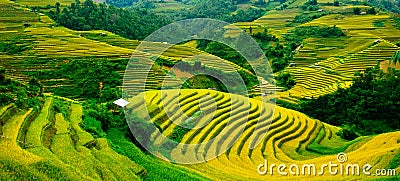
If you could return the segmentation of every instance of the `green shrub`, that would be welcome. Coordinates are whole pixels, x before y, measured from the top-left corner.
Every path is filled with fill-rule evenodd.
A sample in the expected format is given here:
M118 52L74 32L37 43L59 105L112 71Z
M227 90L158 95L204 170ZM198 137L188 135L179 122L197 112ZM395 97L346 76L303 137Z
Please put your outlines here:
M377 20L373 22L374 26L377 27L385 27L385 26L382 20Z
M280 72L276 78L277 82L278 85L286 88L287 89L291 89L296 83L294 79L290 73L288 72Z
M303 24L311 21L315 19L317 19L328 14L327 12L320 12L316 13L302 14L296 16L293 21L293 23L298 23Z
M14 100L13 96L11 94L7 93L0 93L0 106L4 106L13 102Z
M308 0L302 7L303 10L314 11L319 9L317 0Z
M55 111L57 113L62 113L64 117L67 117L69 115L68 106L69 106L68 102L64 101L61 100L56 98L55 100L54 98L53 107L53 111Z
M175 64L176 63L172 61L172 60L159 57L155 60L155 63L160 66L164 66L173 67Z
M367 10L367 14L376 14L377 12L373 6L372 8L371 8Z
M340 6L340 2L337 0L335 0L333 5L336 6Z
M395 169L399 167L400 165L400 153L398 153L391 161L388 166L388 169Z
M28 38L27 36L23 36L17 35L19 36L13 36L7 39L0 42L0 52L4 52L4 53L12 55L15 54L20 54L20 53L31 49L30 45L29 47L28 45L28 41L24 40L22 40Z
M321 38L329 38L334 37L336 38L346 36L346 35L340 28L335 25L331 27L327 26L309 26L297 27L293 30L290 32L293 34L286 34L285 37L287 39L295 37L302 38L310 37Z
M83 129L90 133L96 138L101 137L105 137L106 135L104 131L102 130L102 126L101 122L87 115L86 115L83 120L82 125Z
M189 118L190 119L184 121L179 125L175 127L174 128L170 137L170 139L174 140L175 142L180 143L184 135L189 131L194 128L198 119L202 114L202 113L203 112L199 111L195 113Z
M358 7L354 8L353 9L353 13L356 15L360 15L361 13L361 9Z
M335 133L343 139L351 141L352 140L356 139L359 136L351 129L346 127L342 129L339 132Z

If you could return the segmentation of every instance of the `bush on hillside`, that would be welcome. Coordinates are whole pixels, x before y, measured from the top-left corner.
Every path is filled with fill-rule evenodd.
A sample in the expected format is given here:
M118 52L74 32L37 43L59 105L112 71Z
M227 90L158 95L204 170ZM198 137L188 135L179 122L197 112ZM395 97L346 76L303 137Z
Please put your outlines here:
M293 37L302 38L310 37L321 38L330 38L337 37L335 38L346 36L346 35L340 28L335 25L333 26L305 26L297 27L293 30L290 32L293 34L286 34L285 38L288 39Z
M292 75L288 72L280 72L276 78L277 82L278 85L287 88L285 89L290 89L294 86L295 86L296 83Z
M356 139L358 136L354 131L354 127L353 129L351 128L345 127L338 132L336 134L343 139L351 141L352 140Z
M328 14L327 12L318 12L316 13L312 13L302 14L298 15L294 18L293 23L297 23L302 24L309 22L315 19L317 19Z
M303 10L314 11L319 9L318 3L317 0L308 0L302 7Z

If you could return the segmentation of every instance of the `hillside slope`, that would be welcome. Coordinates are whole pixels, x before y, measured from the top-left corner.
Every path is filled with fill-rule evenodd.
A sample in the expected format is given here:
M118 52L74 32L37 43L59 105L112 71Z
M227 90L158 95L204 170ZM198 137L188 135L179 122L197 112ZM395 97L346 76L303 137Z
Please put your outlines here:
M265 176L258 173L257 168L259 164L263 164L265 159L272 164L315 164L317 168L330 161L337 163L336 154L343 152L347 153L348 160L345 164L373 165L371 170L387 168L400 152L400 132L389 133L375 136L361 137L353 141L347 141L340 138L337 134L341 129L310 118L304 114L245 97L207 90L169 90L167 91L148 91L137 97L132 98L129 108L132 113L144 119L143 104L148 108L151 120L161 128L160 132L157 130L149 137L156 147L167 143L166 137L177 141L176 134L181 130L179 140L183 145L178 145L168 153L158 152L165 158L169 158L171 162L186 160L197 162L208 161L203 163L185 166L204 173L208 177L219 180L246 180L251 179L262 180L266 178L283 179L279 174ZM296 179L334 180L361 179L371 179L380 178L363 175L353 175L347 176L325 173L312 178L305 174L296 176ZM194 125L195 129L184 131L182 125ZM399 163L394 163L397 173L400 169ZM219 154L219 150L223 150L229 148L227 152ZM290 181L294 177L285 177ZM178 100L181 107L177 108ZM216 159L209 159L219 155ZM233 143L232 148L227 146ZM184 144L194 144L193 146Z
M82 130L79 125L82 121L83 110L81 105L74 103L62 102L64 106L69 105L70 114L66 115L55 112L53 102L55 98L51 97L46 97L42 110L36 112L31 109L27 111L19 112L10 114L8 119L2 120L0 143L0 148L2 153L0 157L0 178L8 180L24 179L57 180L61 179L74 180L140 180L140 177L146 176L146 170L126 157L118 154L111 148L107 140L103 138L99 139L95 139L88 133ZM9 110L2 112L2 115L7 114Z

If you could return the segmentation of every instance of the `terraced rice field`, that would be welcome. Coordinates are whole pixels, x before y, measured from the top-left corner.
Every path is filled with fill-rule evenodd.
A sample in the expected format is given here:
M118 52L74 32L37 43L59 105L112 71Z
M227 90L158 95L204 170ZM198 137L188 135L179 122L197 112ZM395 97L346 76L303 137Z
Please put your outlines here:
M304 24L304 26L331 26L335 25L343 30L348 36L353 37L374 37L376 38L381 37L383 38L392 36L398 34L400 31L391 27L393 26L393 22L390 19L390 14L386 13L383 13L375 15L347 15L333 14L325 16ZM378 27L374 26L374 21L378 21L380 20L384 22L385 27Z
M34 27L25 29L26 34L30 35L33 39L35 44L33 50L37 56L42 57L66 57L64 58L78 57L128 57L132 54L131 50L113 46L103 43L86 39L76 35L70 33L63 28L51 28L47 27L33 28Z
M18 32L18 30L22 29L24 22L28 22L32 25L34 25L38 24L38 19L34 13L29 11L29 9L20 7L19 6L15 6L15 4L10 1L5 0L1 0L3 1L0 1L0 9L2 13L1 12L0 19L0 29L1 35L10 33L15 32L13 33Z
M37 14L10 1L2 1L0 4L1 13L0 18L0 37L5 40L14 36L19 41L23 41L28 43L29 50L20 53L20 55L8 55L4 53L0 54L0 64L7 69L7 73L9 77L23 81L29 80L29 77L23 74L24 71L33 71L54 69L60 63L65 63L64 60L78 57L97 58L120 58L122 57L129 58L132 53L131 50L113 46L103 43L86 39L77 35L71 34L71 30L64 28L51 28L52 21L46 16L39 13ZM42 62L33 66L26 65L26 59L41 59ZM24 22L30 23L30 27L24 28ZM23 39L17 37L19 36L23 37Z
M355 73L359 71L363 71L367 68L372 67L382 62L390 60L392 54L400 49L394 44L400 37L400 31L394 28L393 22L390 18L390 14L384 13L374 15L347 15L333 14L327 15L300 26L331 26L335 25L343 30L347 36L342 38L307 38L304 42L303 47L295 54L294 59L295 67L286 68L294 77L297 83L291 90L277 94L278 99L288 102L295 103L301 98L315 98L325 94L331 93L337 90L339 86L346 87L350 86ZM385 27L375 27L374 21L382 21Z
M146 173L143 168L130 160L126 157L120 155L113 151L106 139L95 139L88 133L82 130L79 126L83 112L81 105L73 103L70 108L70 115L67 117L60 113L55 113L53 109L53 103L54 97L46 97L44 105L42 109L32 121L28 118L35 115L32 109L30 110L16 114L12 114L9 118L4 120L5 124L1 126L2 132L0 139L1 150L0 161L11 160L13 164L24 164L33 168L37 169L43 173L45 172L44 168L36 167L37 164L42 163L55 165L59 170L63 175L46 175L47 177L64 178L66 175L68 179L78 180L99 180L103 179L108 180L139 180L139 176ZM7 108L2 110L2 115L7 113L10 110ZM27 132L23 131L23 126L27 126Z
M258 19L252 22L244 22L234 23L234 25L242 29L249 29L251 25L253 29L253 33L262 32L263 32L265 28L268 28L269 33L276 36L277 37L282 40L283 40L283 35L288 31L294 27L287 27L286 25L290 24L293 19L298 15L300 14L302 10L298 8L294 8L290 9L286 9L281 11L275 10L268 11L265 15Z
M364 71L366 68L375 66L376 65L380 62L390 60L393 53L400 50L400 48L395 45L394 44L387 41L382 41L382 42L368 49L362 51L349 57L351 59L347 61L344 64L334 68L334 70L338 72L341 75L347 78L351 78L354 77L354 72L359 71Z
M6 37L13 36L13 33L20 32L20 34L28 37L27 41L32 45L32 50L25 52L20 56L12 56L0 54L0 64L7 69L8 77L23 81L27 81L31 78L24 73L34 71L44 71L53 70L57 67L68 62L72 59L76 59L89 58L93 59L102 58L107 58L111 60L127 59L131 57L133 50L129 48L125 48L118 46L111 45L107 43L88 39L81 36L80 33L63 27L52 27L48 25L53 23L48 17L42 14L36 14L26 9L21 8L9 1L0 3L1 12L0 19L0 26L5 27L0 29L1 37ZM157 89L166 74L155 68L149 75L148 85L149 89ZM71 87L70 82L66 79L57 78L43 81L46 91L55 87ZM177 52L181 52L180 56L187 54L192 55L192 52L200 52L192 48L182 46L175 49L170 50L169 54L173 56ZM23 23L27 21L33 25L27 28L23 28ZM176 79L170 78L165 82L180 82ZM131 43L135 41L128 41L124 38L126 44L132 45ZM32 62L26 60L28 58L39 60ZM136 52L135 55L144 55L142 53ZM158 43L155 47L165 44ZM39 16L42 22L38 22ZM137 40L135 45L137 46L139 42ZM19 16L15 17L16 13ZM103 32L99 31L100 35Z
M335 57L344 56L364 50L374 45L376 38L372 37L345 37L343 38L307 38L303 44L303 47L295 54L294 59L294 63L296 63L296 67L300 67L307 66L324 61L330 58Z
M366 11L371 8L370 6L360 5L347 5L343 6L321 6L319 7L325 11L327 11L335 13L346 13L350 14L354 13L354 8L360 8L362 12L363 11ZM333 0L320 0L319 3L323 3L325 1L331 1L332 4L335 1Z
M0 18L0 24L4 25L6 31L0 31L6 36L10 36L11 31L21 31L21 35L28 36L28 40L32 45L32 50L25 52L20 56L16 56L0 55L0 61L3 67L7 68L7 73L9 77L23 81L28 81L29 77L24 73L32 71L40 71L53 70L58 66L67 62L73 59L89 58L94 59L100 58L117 59L131 58L133 51L141 42L139 41L126 39L109 32L101 31L75 31L60 27L51 27L52 22L48 17L42 14L36 14L26 9L21 8L12 3L9 2L0 4L5 13ZM157 56L153 53L166 49L160 57L174 61L182 60L189 61L194 61L194 59L200 59L205 62L204 65L224 71L230 72L244 69L237 65L228 61L201 51L195 48L183 45L177 45L170 47L171 45L159 42L148 42L141 44L142 52L136 51L135 55ZM146 90L156 89L161 86L162 82L166 84L180 85L180 80L171 77L167 75L160 70L153 69L149 74L149 78L146 83ZM44 81L46 91L56 87L70 87L70 82L64 79L56 78L57 79ZM36 62L32 64L27 62L25 58L39 59L40 63ZM17 18L13 17L11 24L8 23L7 17L11 17L18 13L21 15ZM27 28L23 28L23 23L28 20L33 25ZM40 17L42 22L37 22ZM167 77L166 81L163 80Z
M368 48L353 54L349 54L344 58L332 58L312 64L310 64L305 67L292 67L287 69L294 77L297 83L291 90L282 93L278 93L278 98L287 102L296 103L298 98L316 98L322 95L332 93L337 90L339 86L346 88L350 86L352 80L355 76L354 74L358 71L364 71L365 69L373 67L382 62L390 60L392 54L400 49L392 43L382 39L381 38L380 42Z
M296 0L287 7L291 8L295 8L303 6L307 1L308 0ZM323 3L320 1L318 1L318 3Z
M89 31L86 32L76 32L87 38L101 42L105 42L108 44L129 49L132 51L140 45L141 51L148 53L161 53L160 57L171 60L175 62L181 60L191 62L197 59L202 61L204 65L210 67L218 69L223 71L230 72L237 70L244 70L243 68L229 61L221 59L221 58L207 53L199 50L194 47L183 45L174 45L166 44L159 42L142 42L134 40L129 40L114 34L107 32L107 36L99 36L103 32Z
M170 152L171 161L184 159L202 161L212 157L225 148L229 148L227 152L220 155L214 159L198 164L185 166L198 171L211 179L222 180L239 180L252 179L256 180L275 179L290 180L294 177L283 177L276 173L276 168L273 175L260 175L257 171L258 166L268 160L268 164L296 164L300 165L307 164L315 164L318 170L319 165L337 162L336 153L345 152L349 158L346 163L371 164L375 168L385 168L399 151L400 132L396 132L368 137L362 137L353 141L344 141L335 134L341 129L307 117L301 113L276 106L253 99L249 99L241 96L206 90L180 90L179 93L173 90L163 92L159 91L148 91L144 93L144 100L137 97L132 98L129 107L145 103L149 109L152 121L160 126L161 132L157 131L150 136L155 145L164 143L165 136L170 136L175 128L183 122L191 121L196 127L184 133L180 142L191 145L179 145ZM343 180L354 179L366 179L365 175L358 176L334 175L324 173L317 176L297 175L296 179L328 180L333 179ZM192 120L194 114L202 110L202 115ZM232 143L232 148L227 146ZM214 107L216 111L210 111Z
M152 53L158 52L163 53L163 57L167 57L171 58L176 61L181 58L183 58L201 53L202 52L194 48L181 45L176 45L171 47L171 44L166 44L162 42L147 42L142 44L141 41L135 40L130 40L117 35L110 32L100 31L77 31L73 33L78 34L88 39L94 40L107 43L114 46L126 48L132 50L136 49L140 44L143 52ZM107 33L104 37L103 33Z
M57 2L59 2L61 6L69 6L70 4L76 2L73 0L16 0L16 2L22 5L31 6L37 6L44 7L48 5L54 6Z
M167 89L171 89L175 88L178 89L184 83L179 79L175 78L170 75L163 72L155 68L151 60L146 61L141 58L140 63L135 61L133 58L125 71L120 72L124 79L123 87L130 95L135 95L141 92L149 90L155 90L161 88Z
M176 1L166 2L165 1L162 3L155 3L156 7L155 11L158 13L174 13L182 9L187 7L187 6L181 3L175 2Z
M393 28L393 22L390 21L390 14L370 15L361 15L357 16L351 15L346 15L332 14L317 19L301 26L331 26L335 25L344 30L348 37L338 39L334 38L307 38L303 47L295 57L295 63L300 66L306 66L334 56L346 56L350 53L355 53L364 50L373 45L374 41L381 39L392 41L394 39L392 34L399 34L400 31ZM385 21L385 27L375 27L373 23L376 21Z

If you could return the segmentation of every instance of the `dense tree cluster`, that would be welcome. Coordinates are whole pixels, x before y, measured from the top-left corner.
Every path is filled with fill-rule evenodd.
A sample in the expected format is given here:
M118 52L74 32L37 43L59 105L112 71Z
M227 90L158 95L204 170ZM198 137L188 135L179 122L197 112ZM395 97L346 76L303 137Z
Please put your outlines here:
M120 98L120 90L116 88L118 86L122 84L121 77L115 70L112 63L105 60L98 60L94 61L88 60L75 60L70 62L64 66L58 71L62 71L62 75L68 72L68 79L76 86L74 89L79 96L80 97L90 99L100 99L101 102L114 100Z
M340 28L335 25L331 27L329 26L307 26L297 27L288 34L287 34L285 38L288 39L297 37L298 38L303 39L307 37L324 38L336 38L346 36L346 35Z
M198 40L198 46L197 48L206 52L217 56L221 58L232 62L248 70L253 71L251 66L241 54L232 48L224 44L218 42L203 40Z
M303 10L314 11L319 9L318 3L317 0L308 0L302 7Z
M394 20L395 24L396 29L400 29L400 17L393 17L393 22Z
M77 59L62 65L52 70L40 70L26 73L27 75L35 77L40 80L57 79L67 79L73 88L69 87L59 86L56 85L52 90L55 94L66 97L76 98L93 99L102 102L108 101L120 98L120 90L116 87L122 84L120 75L115 70L123 69L127 62L121 63L113 62L107 59L86 60Z
M32 78L26 85L18 81L7 78L5 74L6 70L5 68L0 67L0 106L4 106L8 104L13 103L19 108L23 109L28 108L33 108L37 110L40 108L40 101L38 98L42 96L43 86L36 78Z
M286 46L285 46L278 42L278 43L275 44L271 46L266 49L266 55L268 58L268 59L272 61L272 68L274 72L278 72L286 68L289 64L292 59L293 61L293 51L295 47L294 45L293 48L290 44Z
M299 15L296 16L292 22L295 23L303 24L309 22L313 20L321 17L328 14L327 12L317 12L313 13L303 13Z
M51 10L47 14L59 24L74 30L92 30L96 29L109 31L130 39L143 39L150 34L159 28L171 22L166 16L158 15L148 10L141 8L136 8L122 9L102 4L97 5L91 0L86 0L82 3L78 0L66 8L60 9L60 5L58 2L56 5L55 11Z
M360 15L361 13L361 8L357 7L353 9L354 14L356 15Z
M292 75L288 72L282 72L284 71L280 72L279 71L278 77L277 75L276 79L278 83L278 86L285 87L287 89L291 89L296 83Z
M198 75L208 75L206 76L195 76L194 79L190 80L183 85L186 88L215 88L221 91L226 92L228 91L226 86L229 86L229 88L235 88L235 92L238 94L245 94L248 89L259 83L257 78L254 74L250 74L246 71L242 70L237 71L240 77L237 77L237 73L224 72L219 69L213 68L208 67L204 65L202 65L200 61L197 61L193 64L186 62L181 61L174 66L180 69L190 72L194 72ZM191 83L196 82L203 84L199 87L197 87ZM244 83L245 87L242 86L242 83ZM225 84L221 83L222 80Z
M113 5L117 7L121 7L132 6L134 2L137 2L137 0L106 0L106 3L109 4Z
M250 8L246 10L241 9L236 12L235 14L231 14L231 15L224 18L223 20L229 22L233 23L234 22L250 22L255 20L263 16L265 12L259 9Z
M283 69L290 64L288 63L293 59L293 55L292 51L297 47L291 43L286 46L284 46L280 43L278 38L272 35L268 34L267 28L262 32L252 33L252 27L249 27L251 35L264 51L266 56L272 63L272 68L275 73ZM234 63L254 73L254 71L250 65L241 54L230 47L226 45L217 42L213 42L205 40L198 40L198 44L197 48L206 52L217 56Z
M348 89L340 89L336 92L332 94L322 96L316 99L310 100L302 100L299 107L299 111L329 124L346 127L347 132L341 133L351 137L351 134L347 131L355 132L359 134L375 134L398 130L400 129L400 99L399 95L400 91L400 71L393 69L389 69L387 73L382 72L378 67L368 69L363 73L358 73L358 78L354 79L354 84Z
M247 1L229 0L205 0L203 1L198 1L194 2L187 8L182 9L181 11L177 13L177 19L181 19L204 18L209 18L221 20L232 23L235 22L243 22L252 21L260 17L264 14L263 10L253 8L249 8L245 10L243 9L238 10L237 4L241 3L245 3Z
M396 13L400 13L400 0L394 0L396 1L390 0L368 0L367 3L373 6L385 9L389 11L396 12Z
M27 39L30 37L26 36L18 35L17 36L13 36L6 39L1 42L0 43L0 52L1 52L12 55L15 54L20 54L20 53L31 49L31 46L29 46L29 41L23 39Z

